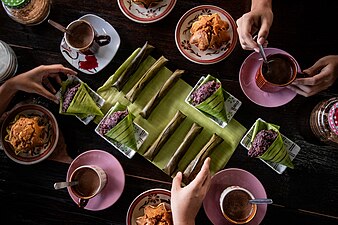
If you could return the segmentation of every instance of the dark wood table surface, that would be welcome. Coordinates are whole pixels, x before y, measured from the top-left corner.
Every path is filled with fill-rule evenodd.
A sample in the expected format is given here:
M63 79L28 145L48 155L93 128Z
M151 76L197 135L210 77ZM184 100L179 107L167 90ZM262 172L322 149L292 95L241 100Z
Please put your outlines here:
M199 65L191 62L182 56L175 44L174 33L177 22L184 13L195 6L206 4L220 6L230 13L235 20L250 9L251 0L229 1L220 0L188 1L178 0L172 12L162 20L152 24L140 24L132 21L123 15L115 0L107 1L101 0L83 1L53 0L52 7L49 18L65 25L86 14L95 14L103 18L113 25L121 37L121 44L116 55L106 68L94 75L80 73L79 77L95 90L103 84L135 49L142 46L147 41L156 47L155 56L163 55L169 59L169 69L184 69L189 72L182 78L193 86L202 75L211 74L221 80L223 87L241 101L242 105L234 117L248 129L258 117L281 126L281 132L300 146L301 150L294 161L295 169L287 169L281 176L259 160L248 158L246 150L239 144L225 168L242 168L254 174L263 184L269 197L275 202L268 206L267 212L262 224L338 224L338 149L318 143L310 136L308 126L308 114L314 105L322 99L337 95L337 84L315 96L306 98L298 95L289 103L280 107L270 108L259 106L249 100L242 91L239 82L239 71L241 64L252 51L244 51L238 42L232 54L221 62L211 65ZM76 117L59 115L57 106L38 96L33 97L49 108L56 116L67 145L68 154L73 158L81 153L91 149L102 149L114 155L122 164L126 177L124 192L120 198L113 206L101 211L91 211L79 209L70 197L66 189L56 191L53 187L54 182L65 180L69 164L48 160L29 166L18 164L9 159L4 152L0 151L0 218L2 224L125 224L128 207L134 198L143 191L153 188L161 188L170 189L172 179L137 153L131 160L127 158L94 132L95 124L84 125ZM335 30L338 19L338 4L334 1L324 0L314 4L304 0L298 1L284 0L273 2L274 12L274 22L269 35L269 46L283 49L293 55L298 61L302 68L310 67L320 57L338 52L338 37ZM59 48L62 34L46 22L36 26L28 27L15 22L6 15L5 11L0 8L0 40L4 41L12 47L18 58L18 73L26 71L39 65L59 63L71 67L61 54ZM196 219L196 224L211 224L202 207ZM20 98L29 98L33 95L22 94Z

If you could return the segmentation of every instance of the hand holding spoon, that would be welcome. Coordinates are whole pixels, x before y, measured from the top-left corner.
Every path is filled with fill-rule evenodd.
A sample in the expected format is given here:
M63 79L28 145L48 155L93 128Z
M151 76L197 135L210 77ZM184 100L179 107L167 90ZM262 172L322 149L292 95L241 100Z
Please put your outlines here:
M58 182L54 183L54 189L56 190L64 188L69 186L73 186L78 184L78 181L74 181L70 182Z

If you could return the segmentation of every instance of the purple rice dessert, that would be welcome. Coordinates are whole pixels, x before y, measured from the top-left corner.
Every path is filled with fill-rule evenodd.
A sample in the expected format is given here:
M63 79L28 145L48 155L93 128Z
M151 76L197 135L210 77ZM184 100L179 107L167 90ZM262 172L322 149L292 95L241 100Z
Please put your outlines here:
M123 119L128 115L128 113L127 109L123 111L118 111L114 112L110 115L105 118L102 122L99 128L99 132L103 135L105 134L115 126Z
M278 134L276 131L272 130L261 130L256 135L251 147L249 150L248 155L251 157L257 157L262 155L271 145L275 140L277 138Z
M63 100L62 111L65 112L66 112L72 101L74 97L80 86L80 84L76 84L75 86L67 88L67 89L64 94Z
M191 94L192 103L194 106L199 104L205 100L218 90L218 89L221 85L220 83L213 80L207 82L201 86Z

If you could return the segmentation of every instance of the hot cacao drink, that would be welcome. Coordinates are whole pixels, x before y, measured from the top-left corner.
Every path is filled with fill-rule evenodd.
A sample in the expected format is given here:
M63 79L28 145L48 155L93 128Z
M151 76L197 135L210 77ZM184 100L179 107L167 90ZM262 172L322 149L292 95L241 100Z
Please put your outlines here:
M68 42L72 47L81 49L82 48L88 47L92 42L94 38L94 32L92 28L88 23L81 21L78 22L73 24L68 28L71 33L71 35L67 34L66 35Z
M262 73L265 79L269 82L274 84L281 85L287 84L292 80L293 80L296 68L293 66L294 64L289 58L284 55L280 54L276 54L268 56L268 63L263 63L262 68Z
M95 194L97 191L100 185L100 179L98 175L93 169L89 168L84 168L80 170L79 169L77 173L73 175L74 179L78 181L78 185L72 186L73 191L79 196L84 197L89 197Z

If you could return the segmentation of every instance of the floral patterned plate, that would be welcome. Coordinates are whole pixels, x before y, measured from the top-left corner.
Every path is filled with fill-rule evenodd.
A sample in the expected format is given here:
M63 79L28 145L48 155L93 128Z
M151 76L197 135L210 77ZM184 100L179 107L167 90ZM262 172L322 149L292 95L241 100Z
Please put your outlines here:
M100 17L92 14L88 14L78 18L84 20L85 20L91 23L99 35L108 34L111 38L111 42L107 45L100 47L99 51L93 55L85 55L78 52L70 48L67 44L63 38L60 45L60 50L65 59L75 68L84 73L89 74L94 74L100 71L108 65L115 55L120 45L120 38L118 34L114 28L106 21Z
M169 14L174 7L176 3L176 0L163 0L158 3L155 5L147 9L144 7L140 5L136 4L131 0L117 0L119 6L123 14L130 19L135 22L142 23L152 23L158 21L162 19Z
M235 47L237 42L238 38L235 21L229 13L222 9L218 7L210 5L202 5L193 8L186 12L181 18L178 23L176 27L175 34L175 39L177 47L184 57L193 62L200 64L213 64L219 62L229 56ZM196 46L189 44L190 34L190 29L193 23L197 20L200 15L211 15L215 13L218 13L222 19L229 23L229 27L230 41L222 46L220 49L214 50L209 49L205 51L200 51Z
M136 218L140 217L144 215L144 210L145 206L149 205L156 206L160 204L160 203L164 203L165 204L167 209L170 209L170 203L171 193L169 190L157 188L158 189L151 189L144 192L137 196L133 201L129 207L126 218L126 225L136 225Z

